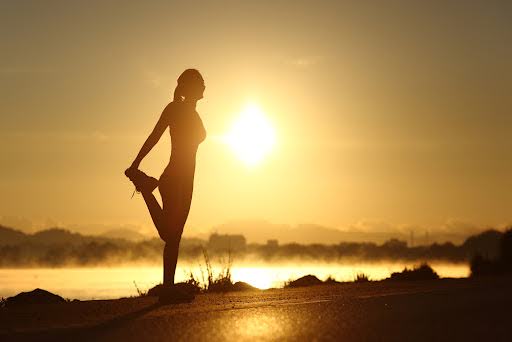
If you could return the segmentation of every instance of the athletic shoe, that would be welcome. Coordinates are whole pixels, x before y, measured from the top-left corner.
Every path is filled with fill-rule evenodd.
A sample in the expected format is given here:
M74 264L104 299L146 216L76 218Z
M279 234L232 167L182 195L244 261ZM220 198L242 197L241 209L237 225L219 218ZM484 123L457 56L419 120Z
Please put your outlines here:
M130 168L125 171L125 175L133 182L136 188L136 191L140 192L151 193L158 185L158 179L149 176L140 170L134 168Z
M184 290L174 285L170 286L162 286L159 296L159 304L163 305L172 304L185 303L189 303L193 301L196 296L192 293Z

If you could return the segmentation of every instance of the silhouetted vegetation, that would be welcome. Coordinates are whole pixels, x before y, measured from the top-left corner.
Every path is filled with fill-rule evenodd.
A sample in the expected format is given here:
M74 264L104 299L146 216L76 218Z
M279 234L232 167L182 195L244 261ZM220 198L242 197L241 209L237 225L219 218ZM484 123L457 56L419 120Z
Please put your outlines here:
M406 268L401 272L395 272L391 274L390 280L403 281L431 280L439 279L439 276L428 264L424 263L419 266L411 269Z
M326 284L336 284L341 283L334 278L335 277L330 276L323 282Z
M502 234L499 244L499 254L495 257L479 253L472 258L470 264L471 272L471 276L475 277L497 275L512 274L512 228Z
M190 271L189 276L189 278L183 283L185 283L198 290L195 292L200 292L203 288L203 287L200 282L196 279L192 271Z
M435 280L439 279L439 276L428 264L424 263L411 269L407 268L400 272L393 272L390 277L385 280L387 281L391 280L396 281L404 281L427 280ZM286 281L283 288L290 288L303 287L326 284L341 284L330 276L324 281L322 281L313 275L307 275L294 280ZM359 273L354 277L353 283L367 283L371 281L367 275L363 273Z
M222 268L218 275L214 276L213 270L208 253L204 248L203 253L205 264L207 276L207 281L204 281L205 287L205 291L212 292L226 292L231 291L234 285L231 276L231 265L232 267L231 253L229 250L228 254L228 258L227 263L223 263Z
M355 278L354 281L356 283L363 283L368 282L370 281L368 276L366 274L362 273L358 273Z
M338 281L331 276L330 276L325 280L323 281L313 275L306 275L297 279L288 281L284 283L284 288L291 288L312 286L319 285L330 285L339 284L343 283ZM365 283L370 281L367 275L363 273L358 273L355 278L353 282L358 283Z
M231 276L231 268L232 262L230 253L228 253L228 258L221 262L221 270L218 274L214 274L213 268L210 261L207 251L203 250L205 269L200 264L201 274L201 280L197 279L191 270L189 277L186 281L173 285L184 292L196 294L202 292L226 292L237 291L258 290L258 289L244 282L237 282L233 283ZM145 293L136 287L137 293L141 296L158 296L163 289L163 285L159 284L149 290Z
M141 296L146 296L148 292L149 291L144 291L140 289L137 285L135 281L133 281L135 287L137 292L138 296L143 297Z
M488 260L499 257L502 232L491 230L469 237L461 246L448 243L409 247L403 241L392 239L382 244L345 242L329 245L316 244L304 245L295 243L280 244L275 240L271 240L266 244L247 244L242 235L223 235L213 234L209 240L183 238L180 245L179 256L180 260L195 261L204 257L203 250L207 249L212 257L216 259L225 254L228 249L237 260L241 261L245 259L272 262L294 259L308 259L327 262L349 260L357 260L370 262L399 260L406 261L432 261L467 262L477 255L483 256L484 260L475 258L475 267L486 268ZM141 241L130 241L123 239L116 239L99 236L86 236L56 228L32 234L26 234L0 225L0 267L27 267L36 266L53 267L76 266L112 265L132 263L160 263L164 243L158 238ZM500 258L510 260L510 252Z

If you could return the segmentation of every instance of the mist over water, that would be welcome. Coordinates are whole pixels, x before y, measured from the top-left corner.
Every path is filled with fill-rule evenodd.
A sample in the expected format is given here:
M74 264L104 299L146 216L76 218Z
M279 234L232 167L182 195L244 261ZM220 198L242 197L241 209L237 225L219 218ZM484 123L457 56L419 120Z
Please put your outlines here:
M29 291L40 287L69 299L104 299L137 296L137 291L134 282L140 290L145 291L160 283L162 279L162 271L161 266L132 266L79 268L38 268L16 269L0 269L0 297L8 297L23 291ZM364 273L372 280L380 280L389 277L392 272L400 271L405 267L411 267L417 264L412 262L352 263L330 263L308 262L286 263L247 263L235 263L231 269L233 282L243 281L261 289L265 289L283 286L285 282L308 274L312 274L323 280L330 276L339 281L352 281L358 273ZM433 262L429 264L442 277L467 277L469 273L469 266L465 263L439 263ZM201 271L206 275L206 270L195 263L179 263L176 273L176 282L188 280L192 271L196 279L202 282ZM218 274L222 270L222 265L212 264L214 274Z

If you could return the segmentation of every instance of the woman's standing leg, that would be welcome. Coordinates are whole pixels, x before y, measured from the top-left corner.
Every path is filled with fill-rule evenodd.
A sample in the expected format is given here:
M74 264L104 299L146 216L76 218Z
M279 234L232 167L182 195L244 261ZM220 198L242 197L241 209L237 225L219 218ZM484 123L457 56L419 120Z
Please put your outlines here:
M174 284L174 280L177 262L179 250L179 245L181 237L181 234L172 234L173 236L168 239L165 243L163 255L163 281L164 285L168 286L172 286Z
M160 235L165 242L163 257L164 270L163 271L164 285L173 285L179 250L179 246L183 229L187 219L190 208L191 196L188 191L184 192L180 186L173 189L169 189L161 190L163 206L162 213L164 223L163 230Z

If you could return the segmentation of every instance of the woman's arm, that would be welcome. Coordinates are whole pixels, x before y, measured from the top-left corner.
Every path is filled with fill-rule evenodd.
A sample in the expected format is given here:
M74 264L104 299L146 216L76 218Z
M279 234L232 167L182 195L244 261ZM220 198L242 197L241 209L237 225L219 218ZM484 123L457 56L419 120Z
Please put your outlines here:
M170 110L169 106L164 109L161 115L153 130L146 140L142 147L137 156L129 168L138 168L142 160L151 150L156 144L159 140L166 129L169 125L170 114Z

